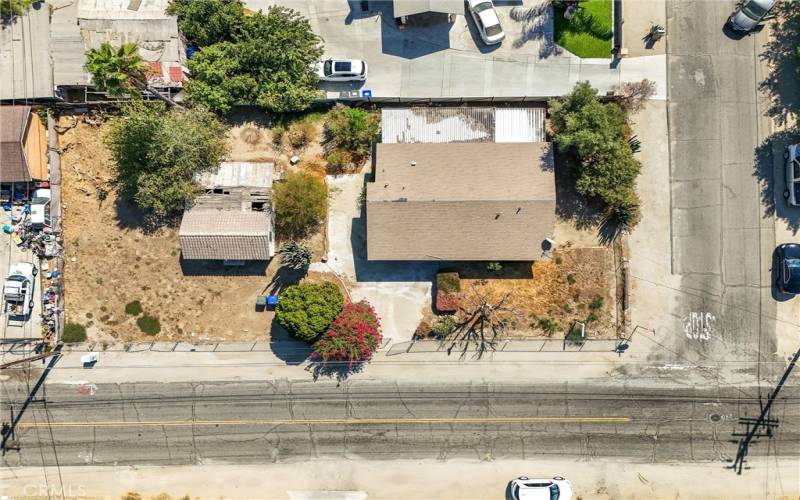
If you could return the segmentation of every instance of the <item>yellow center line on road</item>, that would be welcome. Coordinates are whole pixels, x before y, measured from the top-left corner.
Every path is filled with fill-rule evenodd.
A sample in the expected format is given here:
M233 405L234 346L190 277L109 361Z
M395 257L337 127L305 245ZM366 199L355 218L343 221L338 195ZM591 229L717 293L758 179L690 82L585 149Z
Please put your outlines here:
M531 424L600 423L629 423L633 420L629 417L490 417L482 418L373 418L357 419L353 418L341 419L268 419L169 421L123 421L43 422L22 422L17 425L21 428L50 427L141 427L154 426L171 427L194 426L248 426L265 425L269 426L282 425L349 425L353 424L364 425L463 424Z

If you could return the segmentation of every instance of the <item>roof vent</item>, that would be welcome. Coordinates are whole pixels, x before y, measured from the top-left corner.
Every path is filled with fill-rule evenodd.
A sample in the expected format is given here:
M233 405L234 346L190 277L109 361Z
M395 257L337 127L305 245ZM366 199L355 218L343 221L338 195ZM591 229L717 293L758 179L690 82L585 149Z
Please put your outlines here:
M416 163L418 163L414 160L411 161L411 166L416 166Z

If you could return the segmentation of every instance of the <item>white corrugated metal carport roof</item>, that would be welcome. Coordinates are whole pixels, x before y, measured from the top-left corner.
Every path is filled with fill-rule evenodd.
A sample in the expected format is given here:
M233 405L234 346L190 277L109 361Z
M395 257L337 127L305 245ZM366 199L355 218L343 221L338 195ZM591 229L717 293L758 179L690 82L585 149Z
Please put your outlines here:
M545 124L545 108L436 107L412 107L410 108L390 108L382 109L382 143L435 143L480 142L510 143L521 142L542 142L546 141Z

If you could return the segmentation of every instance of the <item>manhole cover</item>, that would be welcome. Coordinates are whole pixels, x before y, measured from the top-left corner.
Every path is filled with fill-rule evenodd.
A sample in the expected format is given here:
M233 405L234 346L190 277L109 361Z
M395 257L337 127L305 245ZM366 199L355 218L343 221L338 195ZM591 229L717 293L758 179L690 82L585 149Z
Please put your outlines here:
M721 420L721 416L718 414L712 414L709 416L709 420L712 422L718 422Z

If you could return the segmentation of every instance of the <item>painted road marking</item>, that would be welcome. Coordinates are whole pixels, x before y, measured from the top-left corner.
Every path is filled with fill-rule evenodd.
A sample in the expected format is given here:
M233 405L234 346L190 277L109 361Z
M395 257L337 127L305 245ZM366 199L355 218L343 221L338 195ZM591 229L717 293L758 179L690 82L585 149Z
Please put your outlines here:
M276 425L346 425L357 424L361 425L430 424L491 423L495 424L512 423L524 424L529 423L629 423L633 420L629 417L490 417L488 418L419 418L411 419L407 418L345 419L309 419L287 420L209 420L187 421L120 421L94 422L88 421L76 422L23 422L18 424L19 428L52 427L135 427L158 426L170 427L193 426L203 426Z
M687 337L688 338L694 340L709 340L714 332L714 326L716 319L713 314L706 312L691 312L689 316L685 317L683 321L684 325L684 331Z

